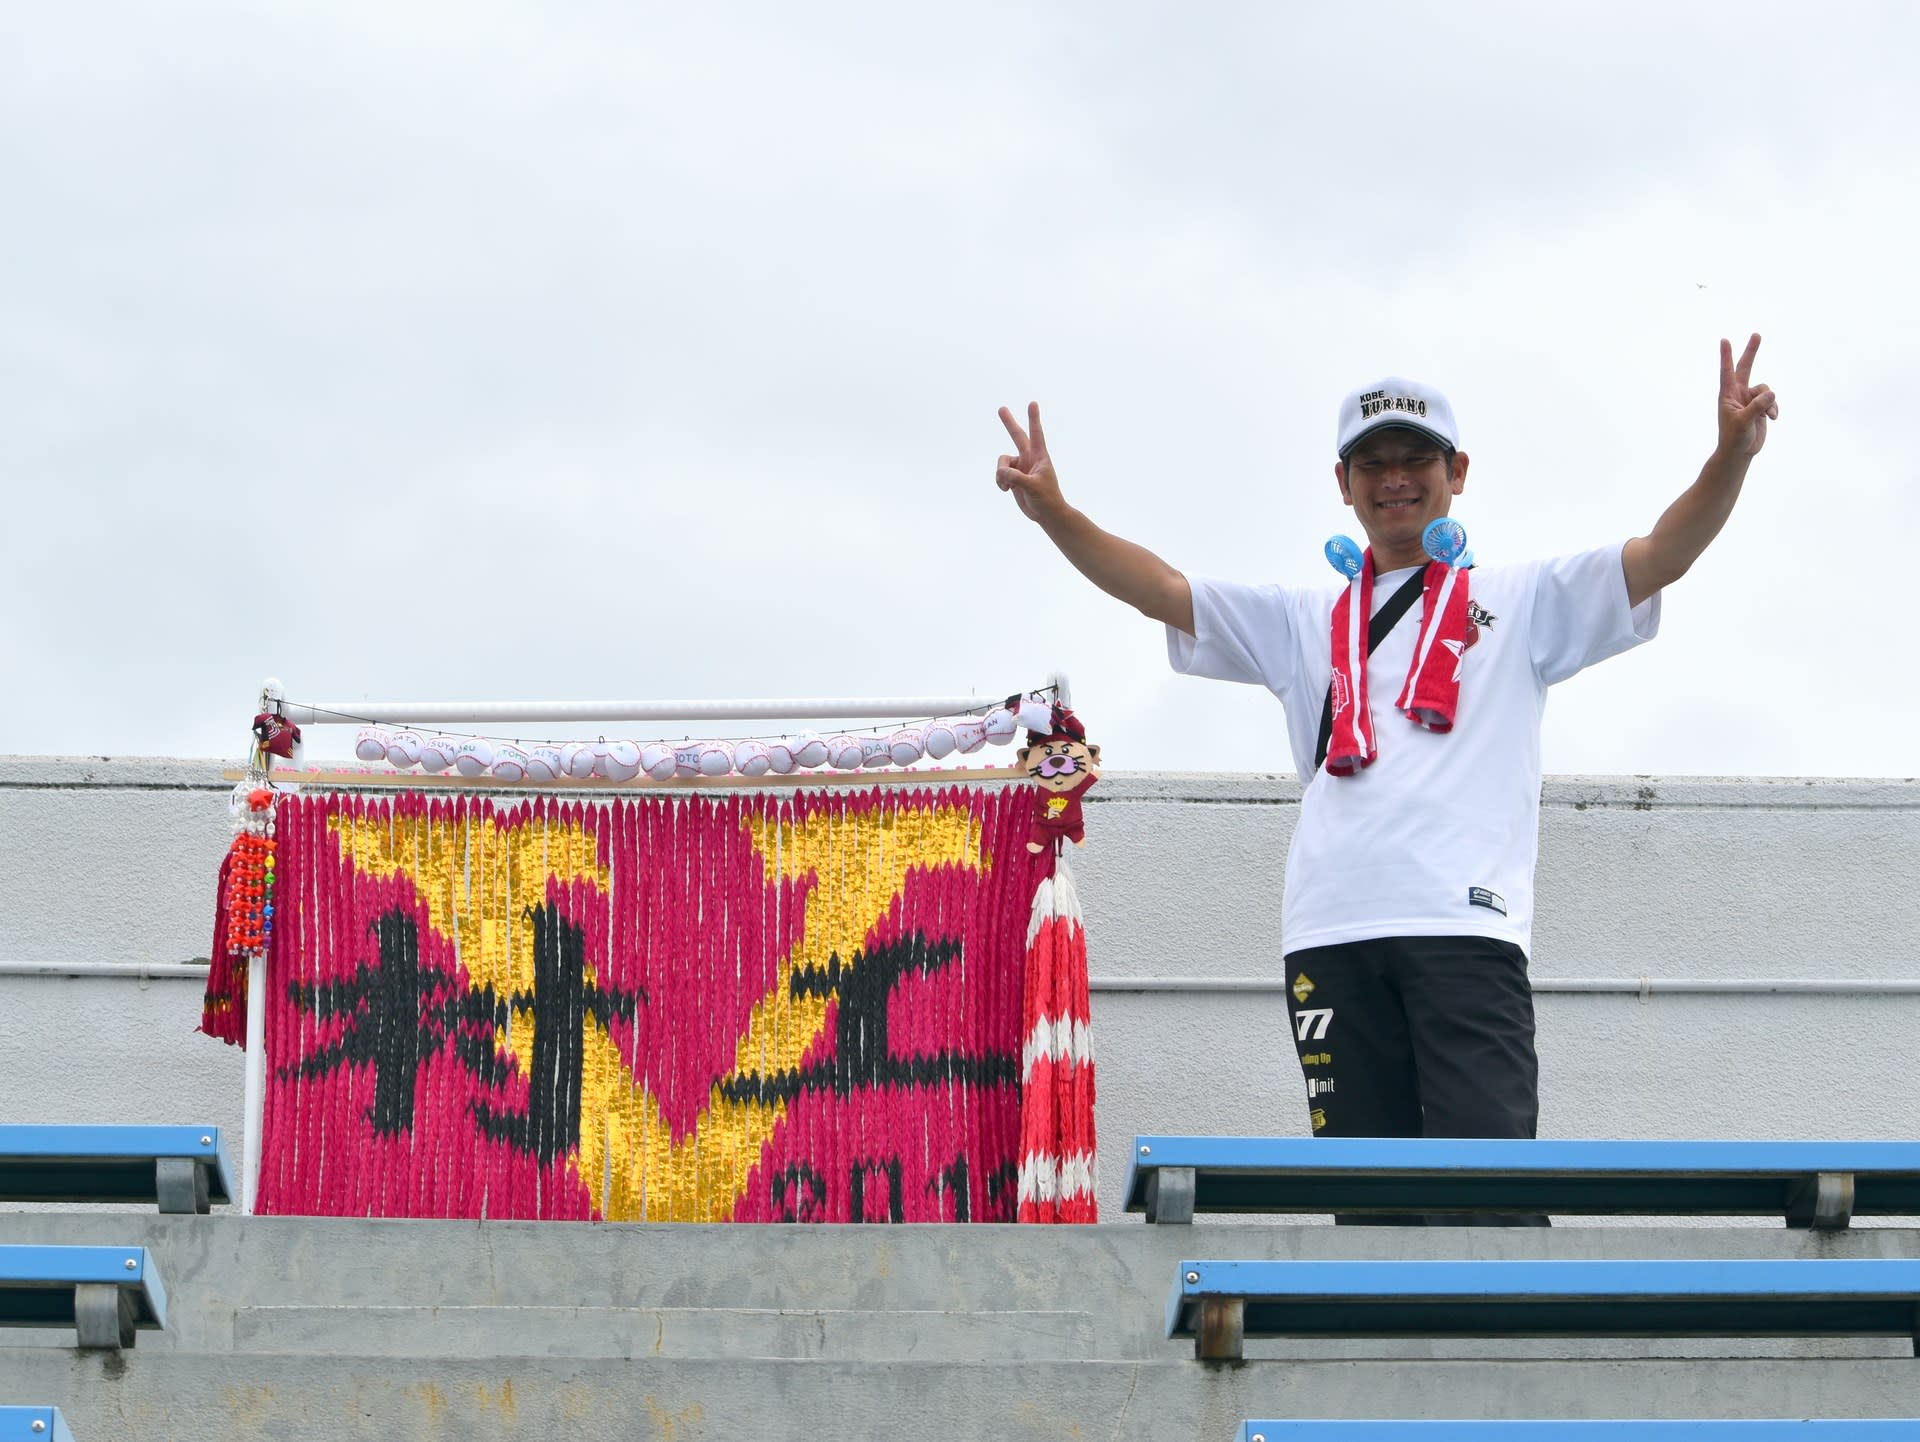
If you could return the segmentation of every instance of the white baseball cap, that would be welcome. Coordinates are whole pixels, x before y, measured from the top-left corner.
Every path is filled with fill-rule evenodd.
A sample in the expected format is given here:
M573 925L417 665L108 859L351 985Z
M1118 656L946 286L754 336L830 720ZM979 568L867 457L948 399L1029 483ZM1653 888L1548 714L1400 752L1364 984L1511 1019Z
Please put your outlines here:
M1439 390L1402 377L1386 377L1351 392L1342 403L1339 414L1337 441L1339 458L1344 459L1363 436L1381 427L1401 427L1421 432L1452 450L1459 450L1458 433L1449 401Z

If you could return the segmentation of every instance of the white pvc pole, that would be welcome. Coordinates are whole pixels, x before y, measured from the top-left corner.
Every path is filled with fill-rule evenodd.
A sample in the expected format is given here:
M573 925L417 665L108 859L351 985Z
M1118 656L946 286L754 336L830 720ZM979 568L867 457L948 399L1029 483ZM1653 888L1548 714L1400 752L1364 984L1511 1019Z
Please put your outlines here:
M263 953L249 959L245 1060L245 1076L241 1213L246 1216L254 1213L261 1165L266 1061L264 1035L266 989L266 961Z
M347 700L283 705L284 717L298 725L385 722L413 724L485 724L551 722L832 719L918 719L990 710L1004 699L967 696L638 701L614 700L571 702L444 702Z

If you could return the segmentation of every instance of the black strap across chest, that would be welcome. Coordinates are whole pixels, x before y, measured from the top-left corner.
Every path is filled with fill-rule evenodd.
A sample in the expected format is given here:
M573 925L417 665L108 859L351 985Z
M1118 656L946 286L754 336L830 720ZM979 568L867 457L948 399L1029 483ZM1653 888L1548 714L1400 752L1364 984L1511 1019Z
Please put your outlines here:
M1406 612L1424 587L1426 568L1423 564L1403 583L1370 621L1366 649L1370 657ZM1316 771L1324 764L1330 744L1333 712L1332 705L1333 689L1330 681L1322 712L1316 749L1315 764Z

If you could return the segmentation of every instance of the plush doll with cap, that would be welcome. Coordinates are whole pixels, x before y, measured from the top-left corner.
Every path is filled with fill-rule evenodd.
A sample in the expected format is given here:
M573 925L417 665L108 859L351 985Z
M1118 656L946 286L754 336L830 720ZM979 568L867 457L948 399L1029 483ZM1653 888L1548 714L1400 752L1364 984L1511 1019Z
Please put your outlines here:
M252 731L261 754L293 760L302 740L300 728L289 721L278 710L268 710L257 714L253 722Z
M1069 708L1056 704L1051 707L1047 731L1029 730L1027 744L1017 752L1017 762L1039 789L1028 848L1034 854L1050 847L1057 849L1063 838L1084 847L1083 794L1098 778L1100 747L1086 743L1084 726Z

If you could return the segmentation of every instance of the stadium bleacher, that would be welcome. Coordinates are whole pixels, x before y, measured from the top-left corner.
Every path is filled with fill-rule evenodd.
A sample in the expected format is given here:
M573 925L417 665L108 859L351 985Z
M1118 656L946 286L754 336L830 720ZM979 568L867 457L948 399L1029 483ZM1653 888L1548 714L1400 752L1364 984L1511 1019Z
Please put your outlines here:
M1189 1223L1196 1213L1555 1213L1564 1215L1779 1216L1791 1226L1846 1227L1854 1216L1906 1216L1920 1213L1920 1142L1669 1140L1487 1140L1404 1138L1302 1138L1138 1136L1134 1142L1124 1193L1127 1209L1157 1223Z

